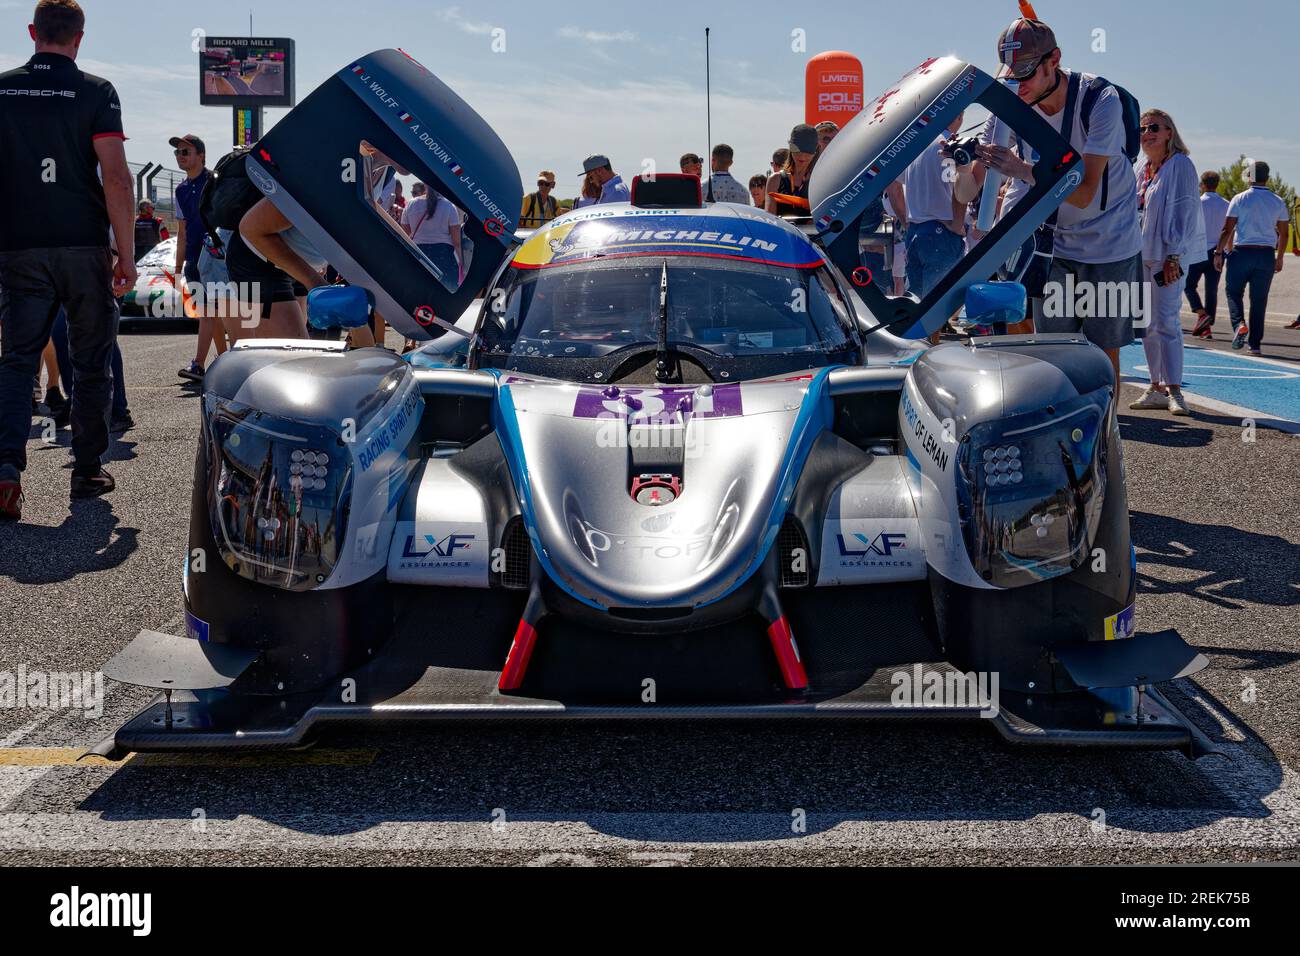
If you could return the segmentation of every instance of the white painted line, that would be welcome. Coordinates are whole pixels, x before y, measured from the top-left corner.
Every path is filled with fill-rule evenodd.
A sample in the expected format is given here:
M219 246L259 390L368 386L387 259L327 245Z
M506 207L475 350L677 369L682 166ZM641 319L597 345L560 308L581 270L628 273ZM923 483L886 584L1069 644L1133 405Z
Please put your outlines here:
M1227 352L1221 349L1214 349L1203 346L1184 344L1185 351L1195 351L1222 354L1231 359L1270 365L1293 372L1300 371L1300 365L1295 362L1287 362L1269 358L1265 356L1251 356L1243 350L1234 352Z
M1183 394L1188 403L1202 407L1215 412L1240 418L1253 420L1257 426L1269 428L1290 434L1300 435L1300 422L1279 418L1268 413L1205 397L1184 389ZM1136 376L1129 375L1123 377L1123 382L1144 389L1150 382Z

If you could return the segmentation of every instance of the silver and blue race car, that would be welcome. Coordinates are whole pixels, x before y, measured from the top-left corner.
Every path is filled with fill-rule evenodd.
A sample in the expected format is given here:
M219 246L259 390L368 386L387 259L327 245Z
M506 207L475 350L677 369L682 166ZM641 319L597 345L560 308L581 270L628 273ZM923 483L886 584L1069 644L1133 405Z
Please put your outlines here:
M811 217L797 224L748 206L702 203L694 180L637 177L631 202L575 209L527 236L514 228L523 193L517 167L497 135L447 86L405 54L389 49L348 64L283 119L250 153L248 175L349 283L312 293L312 322L362 322L372 308L423 346L409 355L307 340L245 341L216 361L205 378L184 581L185 635L144 631L105 668L109 676L164 692L99 748L101 752L300 746L328 721L431 719L916 717L985 718L1011 742L1177 748L1196 755L1207 744L1154 685L1196 672L1207 663L1172 630L1137 631L1134 574L1113 371L1105 354L1078 335L981 336L926 348L925 339L964 305L972 323L1023 316L1023 288L985 281L1080 182L1080 156L994 78L955 58L928 59L850 122L819 158L810 186ZM958 113L978 104L1008 124L1038 153L1034 185L925 297L887 297L861 259L859 235L887 187ZM409 240L371 198L378 156L418 175L459 208L466 240L456 271Z

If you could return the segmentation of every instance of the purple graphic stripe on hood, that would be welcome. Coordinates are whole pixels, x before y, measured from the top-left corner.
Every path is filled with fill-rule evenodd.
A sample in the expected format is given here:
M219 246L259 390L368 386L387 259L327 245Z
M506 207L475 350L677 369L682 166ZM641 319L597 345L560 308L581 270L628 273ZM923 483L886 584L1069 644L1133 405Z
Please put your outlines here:
M575 402L573 417L580 418L626 417L631 420L670 421L677 419L683 411L694 417L707 418L741 416L743 412L741 384L731 384L696 387L689 386L581 388Z

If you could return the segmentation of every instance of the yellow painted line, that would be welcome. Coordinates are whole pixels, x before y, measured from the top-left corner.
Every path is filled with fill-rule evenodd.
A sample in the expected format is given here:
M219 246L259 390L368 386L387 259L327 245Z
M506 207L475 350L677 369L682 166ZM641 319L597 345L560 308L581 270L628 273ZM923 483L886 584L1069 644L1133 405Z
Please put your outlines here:
M378 751L365 749L317 749L286 751L264 751L243 753L201 752L132 754L122 761L111 761L97 755L90 755L80 759L85 751L77 748L34 748L0 748L0 766L29 767L79 766L102 767L196 767L230 768L324 766L368 766L374 762Z

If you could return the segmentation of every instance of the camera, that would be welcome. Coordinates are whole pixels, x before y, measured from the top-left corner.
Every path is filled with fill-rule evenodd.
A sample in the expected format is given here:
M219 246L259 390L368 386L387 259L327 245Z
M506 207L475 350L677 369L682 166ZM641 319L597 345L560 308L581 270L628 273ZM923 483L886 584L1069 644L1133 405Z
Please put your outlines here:
M965 139L954 139L943 146L941 151L944 156L952 159L957 166L964 166L970 164L976 157L976 149L980 145L978 137L970 137Z

